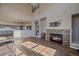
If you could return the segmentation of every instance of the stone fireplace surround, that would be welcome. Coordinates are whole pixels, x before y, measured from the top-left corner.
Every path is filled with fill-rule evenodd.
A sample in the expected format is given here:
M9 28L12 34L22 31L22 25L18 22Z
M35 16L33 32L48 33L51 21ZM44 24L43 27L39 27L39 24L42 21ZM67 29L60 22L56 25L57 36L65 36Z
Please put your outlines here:
M68 46L66 47L70 46L70 29L47 29L46 37L46 41L47 39L49 42L50 38L50 33L57 34L61 34L62 36L62 45L64 46Z

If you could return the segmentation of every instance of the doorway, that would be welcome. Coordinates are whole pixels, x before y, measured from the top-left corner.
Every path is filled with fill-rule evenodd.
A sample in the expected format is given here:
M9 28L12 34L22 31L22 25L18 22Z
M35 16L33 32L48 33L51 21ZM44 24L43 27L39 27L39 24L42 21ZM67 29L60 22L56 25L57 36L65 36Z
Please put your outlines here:
M74 43L79 44L79 14L74 14L76 15L72 15L72 43Z
M41 19L40 18L41 24L41 33L45 33L46 31L46 17L45 17Z

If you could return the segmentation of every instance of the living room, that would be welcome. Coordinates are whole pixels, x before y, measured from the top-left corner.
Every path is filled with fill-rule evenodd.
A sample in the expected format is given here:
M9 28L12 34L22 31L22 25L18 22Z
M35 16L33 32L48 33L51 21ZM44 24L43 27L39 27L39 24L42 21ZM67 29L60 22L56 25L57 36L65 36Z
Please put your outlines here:
M0 4L0 31L1 33L2 31L2 35L0 32L1 35L0 34L1 40L0 38L1 42L0 40L1 44L1 47L3 46L2 44L6 45L5 43L7 38L8 39L9 39L8 43L14 42L12 43L13 45L9 46L10 50L14 52L14 51L16 52L13 54L15 55L19 55L17 56L26 55L39 55L37 56L41 55L48 56L59 55L63 56L61 55L79 55L77 50L79 50L79 46L78 33L77 34L78 30L78 26L76 31L75 29L74 31L74 28L76 29L74 26L73 28L72 24L77 26L78 24L76 21L71 22L73 21L71 20L78 18L79 16L79 4L77 3L18 3L20 4L16 3L9 3L11 4L5 3L1 3L3 4ZM11 55L11 53L7 54L7 52L4 53L6 54L2 53L0 54L2 55ZM14 45L18 47L16 47L12 46ZM6 48L4 46L4 48L0 48L2 49ZM15 50L13 51L14 50L11 48L15 48L13 49ZM46 50L43 51L43 49L44 49ZM19 52L17 51L18 49L19 51ZM5 51L7 50L2 50ZM60 52L63 51L62 53ZM73 33L72 32L73 29ZM42 50L40 50L41 48ZM59 49L60 48L62 49ZM20 52L22 53L19 53Z

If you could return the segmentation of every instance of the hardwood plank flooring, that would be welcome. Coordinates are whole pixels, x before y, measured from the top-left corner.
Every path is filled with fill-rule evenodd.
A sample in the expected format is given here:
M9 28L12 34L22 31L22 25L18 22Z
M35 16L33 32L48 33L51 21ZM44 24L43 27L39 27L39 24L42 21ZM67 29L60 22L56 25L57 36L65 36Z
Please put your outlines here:
M13 53L14 49L12 52L13 47L12 49L13 45L15 44L11 43L8 43L10 44L6 43L0 46L0 56L15 56L14 51ZM11 48L9 48L10 46Z
M16 39L18 40L15 39L14 43L12 42L8 43L10 42L6 43L5 43L1 45L0 46L0 56L79 56L79 52L75 50L68 47L65 47L60 44L49 41L41 40L43 39L33 38L26 38L24 39Z
M65 47L60 44L48 41L45 41L41 39L35 38L25 38L27 39L22 39L16 40L16 41L15 45L16 43L16 47L22 51L24 51L22 52L28 56L76 56L74 55L78 56L79 55L79 51L78 53L76 50L66 47ZM19 40L21 42L17 43Z

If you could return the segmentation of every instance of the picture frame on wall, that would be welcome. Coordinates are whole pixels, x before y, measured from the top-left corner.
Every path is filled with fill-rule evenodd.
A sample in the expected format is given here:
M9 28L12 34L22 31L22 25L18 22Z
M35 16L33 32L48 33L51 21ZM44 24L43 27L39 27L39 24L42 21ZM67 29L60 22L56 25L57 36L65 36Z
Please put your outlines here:
M60 26L62 21L60 19L59 21L51 22L49 24L50 27L59 27Z

